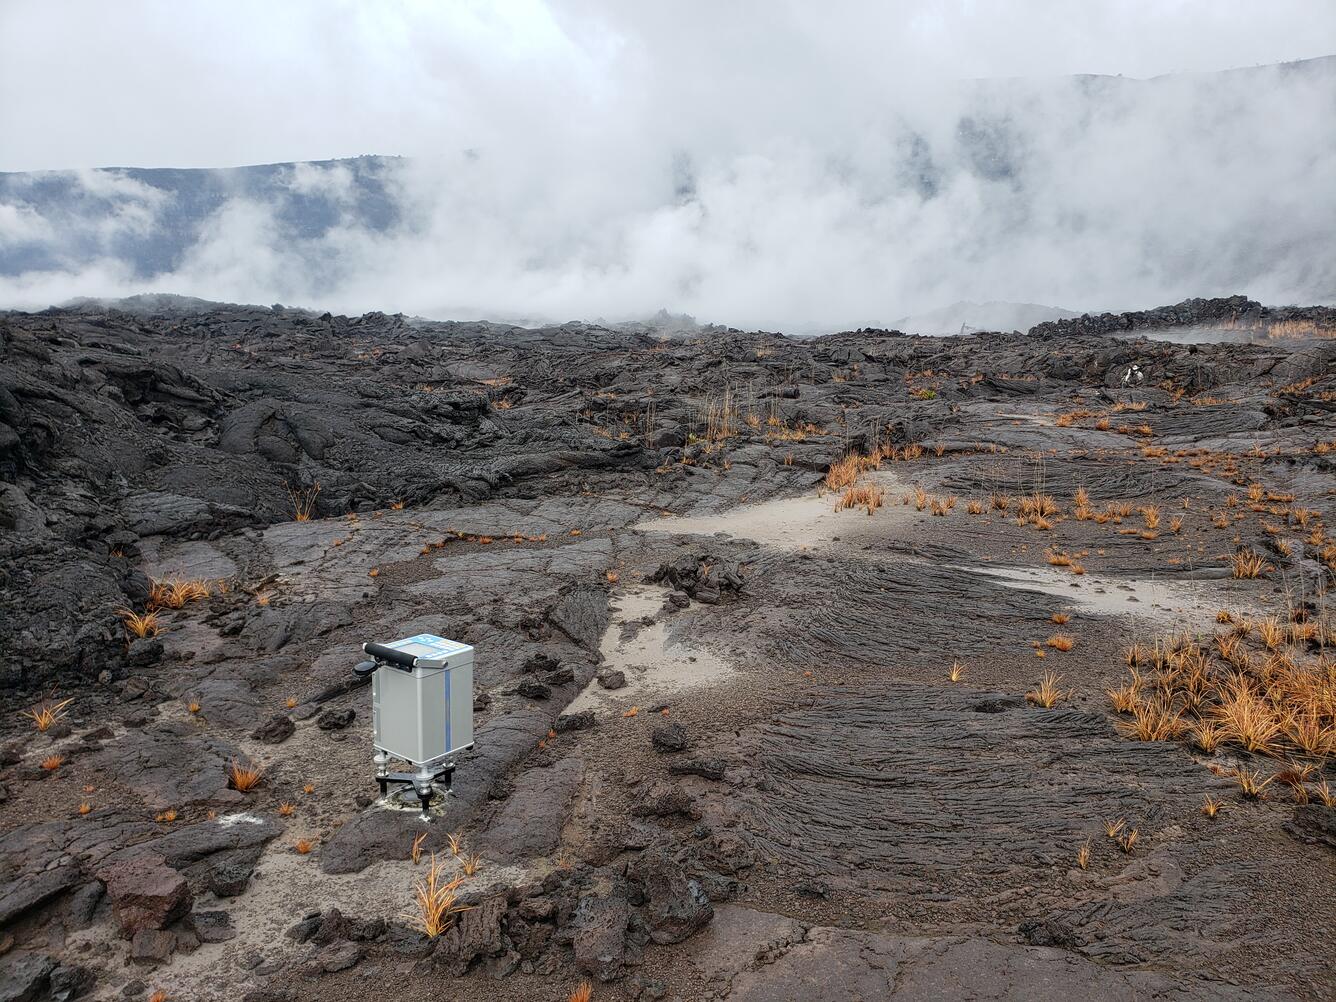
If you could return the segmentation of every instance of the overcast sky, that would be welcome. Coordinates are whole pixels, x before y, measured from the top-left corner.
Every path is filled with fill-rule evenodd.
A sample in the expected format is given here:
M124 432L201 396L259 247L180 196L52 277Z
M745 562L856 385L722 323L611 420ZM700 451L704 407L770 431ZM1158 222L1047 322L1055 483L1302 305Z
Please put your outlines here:
M1336 2L1329 0L1010 0L1006 2L853 3L846 0L655 2L616 0L526 0L486 2L330 0L113 0L0 0L0 171L102 166L218 166L382 153L411 155L490 146L523 134L540 143L633 141L648 120L693 139L748 130L774 137L794 121L810 132L822 122L818 101L867 110L940 78L1093 73L1141 76L1269 63L1336 53Z
M1242 291L1270 303L1336 302L1336 60L1281 71L1275 63L1336 54L1336 0L940 0L918 3L799 0L386 0L0 0L0 170L64 169L45 186L11 178L0 201L0 306L38 307L76 297L164 291L237 302L282 302L355 313L376 308L438 317L627 318L666 308L713 321L790 330L882 325L962 300L1030 302L1083 310L1138 308ZM161 176L149 180L88 167L215 167L347 157L365 153L403 155L380 165L389 223L365 214L358 165L282 169L262 193L229 174L208 175L224 194L204 203ZM184 233L187 245L160 255L162 244ZM311 232L293 220L325 220Z

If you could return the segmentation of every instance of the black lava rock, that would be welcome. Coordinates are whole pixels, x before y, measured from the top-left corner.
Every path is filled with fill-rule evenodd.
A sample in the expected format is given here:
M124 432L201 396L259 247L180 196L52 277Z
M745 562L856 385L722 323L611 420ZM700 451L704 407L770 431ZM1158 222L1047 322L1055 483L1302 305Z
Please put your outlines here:
M551 695L551 687L543 683L532 680L526 680L518 685L516 690L518 694L526 698L536 700L547 700Z
M340 730L349 726L355 721L356 713L352 707L338 709L330 708L322 712L316 721L319 729L327 731Z
M591 728L595 725L595 718L593 712L587 710L575 713L561 714L554 723L554 729L559 733L570 731L583 730Z
M679 723L673 722L655 727L650 738L655 751L662 753L671 753L683 751L689 746L689 739L685 727Z
M288 739L296 730L295 724L290 717L284 714L276 714L252 732L251 738L267 744L278 744Z

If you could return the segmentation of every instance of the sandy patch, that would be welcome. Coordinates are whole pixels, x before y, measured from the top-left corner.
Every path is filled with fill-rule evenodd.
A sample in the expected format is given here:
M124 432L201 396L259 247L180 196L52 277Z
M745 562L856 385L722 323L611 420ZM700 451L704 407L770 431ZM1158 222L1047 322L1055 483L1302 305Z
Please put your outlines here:
M568 713L592 710L623 709L647 697L716 683L732 675L735 670L728 662L703 647L689 644L672 635L669 621L660 620L648 625L639 624L642 619L658 615L670 593L667 588L643 586L615 595L616 606L600 644L605 669L623 670L627 685L617 690L604 690L593 679L566 709Z
M1178 582L1171 583L1149 579L1130 580L1089 574L1078 576L1042 568L952 565L957 569L986 576L1010 587L1044 593L1061 599L1083 612L1101 615L1149 619L1159 621L1197 620L1204 615L1212 615L1221 606L1219 597L1200 585Z
M869 517L863 510L835 511L835 495L814 493L733 508L720 514L652 519L631 527L648 532L712 535L719 533L790 551L820 547L834 540L873 528L883 530L890 524L907 524L915 512L900 505L900 494L910 488L894 474L883 469L864 476L862 480L883 487L886 492L885 505Z

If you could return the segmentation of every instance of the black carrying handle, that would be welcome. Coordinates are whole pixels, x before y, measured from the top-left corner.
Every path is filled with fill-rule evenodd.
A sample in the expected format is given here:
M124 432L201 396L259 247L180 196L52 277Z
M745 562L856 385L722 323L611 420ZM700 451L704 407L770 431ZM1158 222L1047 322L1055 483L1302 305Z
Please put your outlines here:
M412 669L416 663L416 658L388 646L372 642L363 644L363 652L380 662L384 662L405 669Z

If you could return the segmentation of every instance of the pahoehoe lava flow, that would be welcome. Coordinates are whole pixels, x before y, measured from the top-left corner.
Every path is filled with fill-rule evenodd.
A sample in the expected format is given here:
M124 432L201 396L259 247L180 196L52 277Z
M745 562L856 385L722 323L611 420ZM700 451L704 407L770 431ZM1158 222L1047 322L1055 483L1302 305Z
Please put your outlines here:
M580 998L587 979L597 999L1330 999L1336 958L1336 617L1327 600L1336 566L1336 308L1270 308L1239 296L949 338L867 329L808 339L740 330L575 323L540 327L165 301L0 313L0 997L238 998L253 1002L380 997ZM472 646L474 748L458 756L450 794L428 824L376 796L369 687L352 672L364 642L428 633Z

